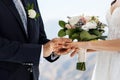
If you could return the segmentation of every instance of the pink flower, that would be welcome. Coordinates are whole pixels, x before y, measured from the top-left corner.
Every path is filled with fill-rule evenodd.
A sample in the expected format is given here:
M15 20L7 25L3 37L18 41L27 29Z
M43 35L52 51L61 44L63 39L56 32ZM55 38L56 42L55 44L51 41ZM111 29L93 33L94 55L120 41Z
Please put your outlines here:
M81 16L80 19L81 22L85 24L87 23L85 22L87 22L85 17Z
M69 25L71 24L67 24L64 26L68 29L74 29L76 27Z

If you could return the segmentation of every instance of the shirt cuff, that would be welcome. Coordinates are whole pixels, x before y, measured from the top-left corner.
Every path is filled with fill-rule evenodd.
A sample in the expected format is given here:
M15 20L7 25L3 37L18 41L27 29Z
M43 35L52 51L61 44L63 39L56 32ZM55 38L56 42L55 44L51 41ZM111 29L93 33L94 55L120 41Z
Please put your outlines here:
M58 55L53 52L52 52L50 56L46 57L43 57L50 62L53 62L57 60L60 56Z

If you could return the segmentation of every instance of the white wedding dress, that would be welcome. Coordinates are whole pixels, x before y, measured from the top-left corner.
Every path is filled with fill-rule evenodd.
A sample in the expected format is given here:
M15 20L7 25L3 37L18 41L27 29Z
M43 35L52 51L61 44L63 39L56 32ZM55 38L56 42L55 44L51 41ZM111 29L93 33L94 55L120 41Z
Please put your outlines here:
M116 52L118 51L114 52L103 51L98 53L97 54L97 59L94 72L93 73L92 80L120 80L120 52ZM106 16L106 17L108 24L109 31L108 38L109 40L114 39L120 39L120 7L117 7L111 15L111 13L109 9ZM119 42L118 44L120 44Z

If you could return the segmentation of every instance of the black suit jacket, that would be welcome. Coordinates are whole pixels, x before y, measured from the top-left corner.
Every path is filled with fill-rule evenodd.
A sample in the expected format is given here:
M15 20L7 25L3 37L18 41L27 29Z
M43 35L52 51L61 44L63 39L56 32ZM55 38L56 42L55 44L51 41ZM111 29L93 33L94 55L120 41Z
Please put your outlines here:
M28 34L27 36L22 22L18 12L12 0L0 0L0 74L3 74L1 75L0 76L1 80L7 80L6 78L8 78L12 76L18 76L19 79L24 80L24 79L27 80L24 75L28 75L22 73L27 73L27 72L22 64L22 63L29 62L33 63L33 71L35 80L37 80L39 74L38 69L39 59L41 50L41 46L49 41L46 37L46 35L44 29L43 22L41 18L41 14L38 19L32 19L28 17L27 18L28 23L27 26L28 30ZM37 0L22 0L24 7L26 11L27 16L28 16L26 8L28 4L34 4L34 8L37 13L40 13L38 7ZM20 78L23 77L14 73L18 71L18 74L23 74L24 78L25 79ZM45 59L48 59L49 61L53 61L49 58L51 57L49 57ZM6 76L7 77L3 79L1 78L4 77Z

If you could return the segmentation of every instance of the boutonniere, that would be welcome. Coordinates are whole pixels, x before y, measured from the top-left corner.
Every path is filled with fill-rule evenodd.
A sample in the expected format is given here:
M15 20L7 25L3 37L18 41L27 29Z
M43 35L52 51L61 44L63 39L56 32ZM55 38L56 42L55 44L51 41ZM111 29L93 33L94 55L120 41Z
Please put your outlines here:
M27 5L28 17L32 19L37 19L40 15L40 14L36 12L34 8L34 4L29 4Z

